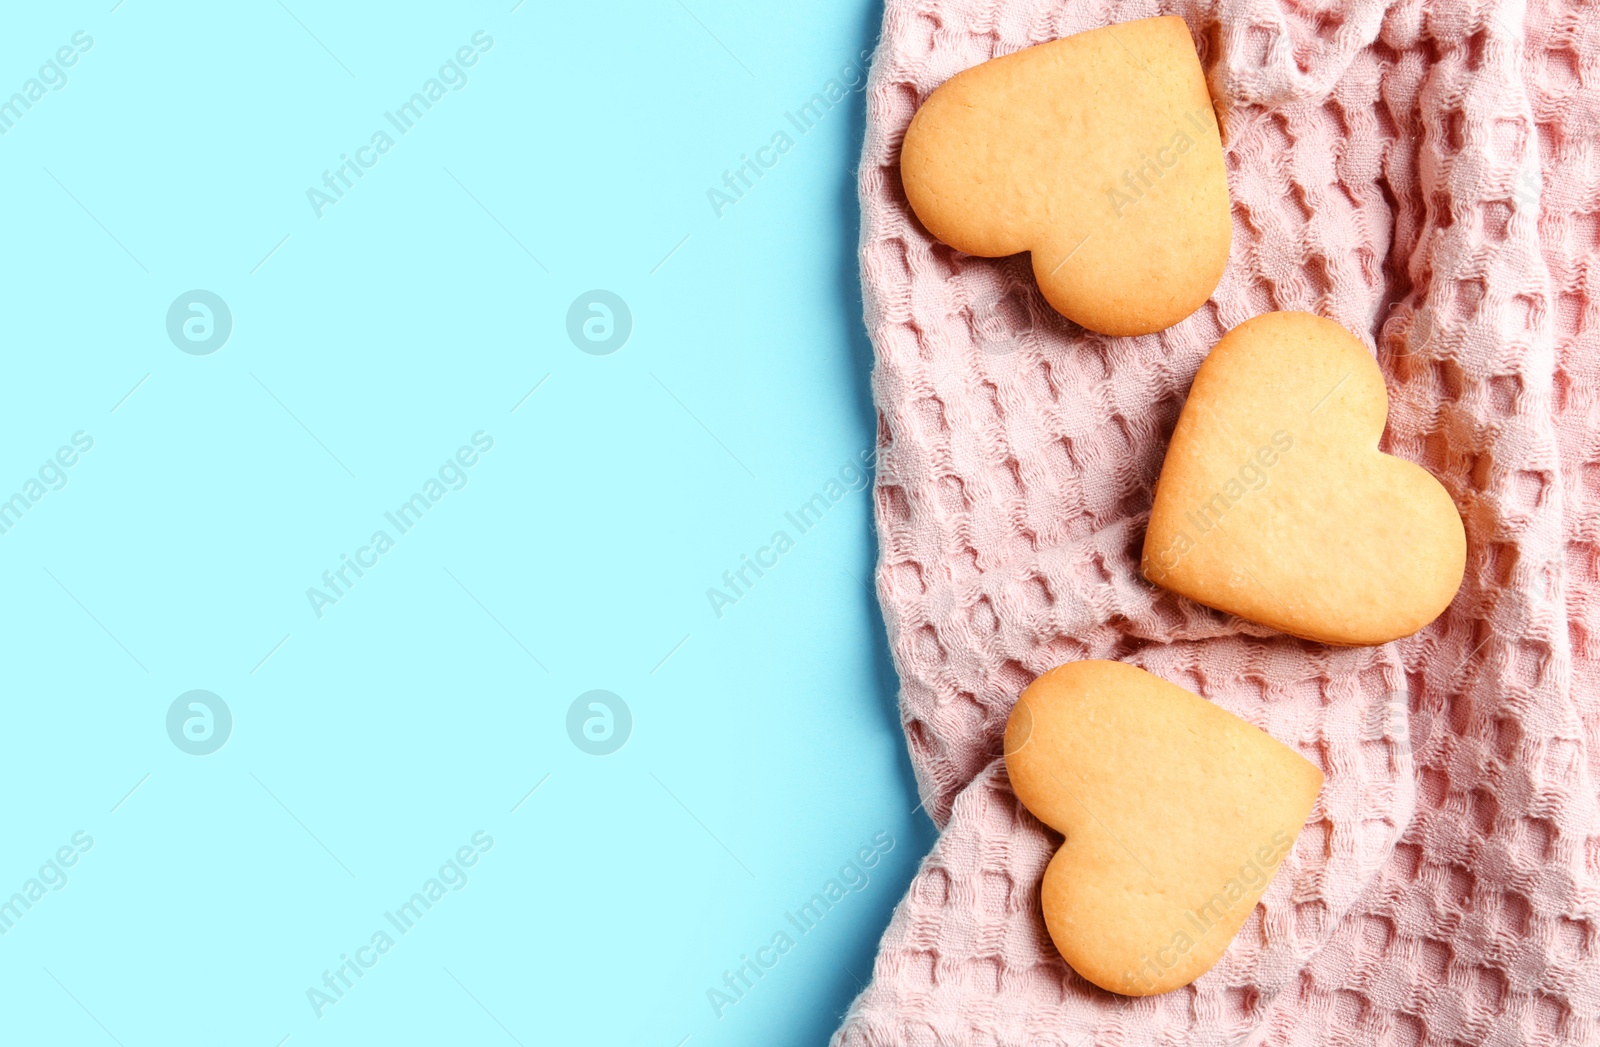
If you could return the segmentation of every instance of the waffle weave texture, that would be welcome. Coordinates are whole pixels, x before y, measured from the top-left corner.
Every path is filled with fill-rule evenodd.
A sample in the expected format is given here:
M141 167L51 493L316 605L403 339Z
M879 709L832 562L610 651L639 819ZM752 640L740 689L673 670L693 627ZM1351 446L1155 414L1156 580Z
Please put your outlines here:
M1600 1042L1600 673L1600 38L1600 8L1575 3L1397 2L1050 3L1043 0L889 0L871 77L861 181L863 285L879 418L877 586L900 679L903 722L922 797L942 834L892 917L868 984L833 1040L840 1047L1068 1044L1508 1044ZM1322 314L1362 336L1385 371L1391 409L1381 449L1424 465L1450 490L1467 526L1468 562L1462 591L1442 617L1414 637L1379 647L1339 650L1282 636L1153 588L1136 571L1155 478L1195 369L1223 332L1255 314L1291 308ZM1229 267L1210 303L1160 335L1115 339L1086 332L1057 315L1039 296L1026 258L972 259L933 241L908 210L897 170L900 140L920 101L957 71L1039 42L1158 13L1182 15L1196 41L1222 122L1235 230ZM1060 839L1018 806L999 758L1004 721L1023 686L1056 663L1086 657L1127 660L1197 692L1299 749L1328 779L1297 846L1221 963L1191 986L1159 997L1127 999L1097 990L1060 961L1042 925L1037 884Z

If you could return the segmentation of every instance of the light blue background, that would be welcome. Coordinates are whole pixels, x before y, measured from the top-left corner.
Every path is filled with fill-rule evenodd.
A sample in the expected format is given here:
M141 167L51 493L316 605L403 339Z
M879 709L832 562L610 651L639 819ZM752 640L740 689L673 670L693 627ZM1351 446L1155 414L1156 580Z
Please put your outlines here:
M106 1L8 7L0 47L0 99L10 95L80 29L94 45L0 140L6 207L0 497L18 489L78 429L95 445L0 541L4 612L5 797L0 900L18 890L79 829L94 839L67 876L0 938L0 1040L149 1045L418 1043L813 1044L824 1040L869 972L877 940L933 832L916 805L872 578L870 492L850 492L719 620L705 594L831 477L873 443L869 350L860 321L854 174L864 115L859 92L834 108L719 219L705 193L874 42L880 11L867 1L755 6L723 0L438 5L437 10L256 0L229 5ZM879 831L897 843L861 892L851 894L719 1020L705 995ZM305 194L481 28L495 43L452 91L319 220ZM305 595L479 429L495 447L319 621ZM479 829L495 842L451 893L319 1019L306 995ZM630 341L608 357L580 353L564 330L568 305L592 287L621 294L634 314ZM587 756L567 737L567 706L597 687L623 696L634 716L633 736L614 756ZM194 287L218 293L234 313L230 341L212 356L180 353L165 331L169 304ZM220 694L234 715L233 735L213 756L186 755L166 735L168 705L197 687Z

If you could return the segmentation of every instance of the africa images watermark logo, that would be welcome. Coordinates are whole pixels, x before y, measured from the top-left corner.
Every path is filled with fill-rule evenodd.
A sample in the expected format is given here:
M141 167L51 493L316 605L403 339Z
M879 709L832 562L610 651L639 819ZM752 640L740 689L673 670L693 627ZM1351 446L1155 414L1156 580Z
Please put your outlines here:
M569 707L566 718L566 728L570 739L577 748L591 756L607 756L621 749L631 735L633 720L630 708L620 696L605 690L591 690L578 696Z
M1270 471L1294 445L1294 437L1284 429L1272 433L1269 445L1263 444L1240 465L1235 475L1228 478L1198 508L1185 514L1185 521L1195 530L1192 536L1188 530L1178 529L1164 549L1158 550L1152 559L1152 567L1161 575L1176 568L1186 555L1199 547L1199 543L1213 530L1221 525L1228 512L1254 492L1264 489L1270 481Z
M64 69L76 66L80 55L92 49L95 41L84 30L78 30L71 36L69 44L60 46L52 57L39 67L35 76L27 79L20 90L0 103L0 136L9 133L37 103L46 97L46 88L57 91L63 89L70 80Z
M626 302L614 292L603 289L595 289L582 293L571 303L566 318L566 327L569 339L575 347L592 356L606 356L622 348L628 340L633 328L632 313Z
M66 887L69 879L66 870L76 865L82 855L94 847L94 840L82 829L72 835L68 844L63 845L38 868L36 875L27 879L19 890L0 903L0 935L9 933L35 905L47 896L47 890L58 891Z
M876 832L868 844L861 847L849 860L794 912L786 911L783 915L788 926L774 932L769 943L755 950L755 957L742 953L740 964L724 972L720 988L715 986L706 989L706 997L717 1018L722 1018L728 1009L740 1002L765 974L777 966L783 956L792 951L800 940L817 928L823 919L850 894L862 892L869 884L872 876L867 872L895 847L895 840L887 830Z
M1391 690L1366 708L1362 718L1360 736L1361 741L1384 743L1398 756L1412 756L1425 746L1433 734L1433 719L1425 709L1415 716L1409 713L1410 696L1406 690Z
M1129 989L1139 987L1148 992L1163 974L1177 965L1244 898L1247 890L1270 880L1279 864L1292 848L1293 841L1285 830L1273 833L1269 844L1264 844L1242 862L1235 876L1231 877L1197 909L1182 913L1185 924L1176 929L1167 945L1158 948L1142 957L1138 969L1124 972L1123 982Z
M172 303L167 313L166 326L169 337L175 347L190 355L203 356L216 352L226 344L233 328L232 313L226 302L218 295L206 289L194 289L179 295Z
M784 528L775 530L767 544L757 548L753 555L741 553L740 564L722 574L722 586L709 586L705 594L716 619L724 618L724 608L737 603L751 591L756 581L778 565L782 556L794 548L798 539L819 524L828 511L843 500L847 494L865 489L871 482L870 469L877 455L874 448L858 453L859 462L848 461L826 480L821 489L783 516L795 534Z
M821 89L794 111L784 111L783 118L787 125L774 131L768 144L757 148L754 157L741 153L740 164L731 170L724 170L721 188L714 186L708 188L706 194L714 215L720 219L728 209L741 200L767 172L777 166L779 160L796 146L798 140L789 133L791 127L797 136L806 136L837 105L853 92L865 88L865 66L871 51L862 51L857 59L846 65L837 76L825 81Z
M175 746L189 755L206 756L218 751L230 738L233 725L231 709L221 697L210 691L198 689L180 694L169 707L166 718L167 733Z
M26 513L52 491L59 491L67 486L69 479L67 471L77 464L81 458L95 447L94 437L85 430L77 430L70 438L71 447L63 443L52 456L48 457L38 469L36 476L30 476L20 485L20 489L8 498L0 497L0 534L7 533L20 522Z
M463 45L414 93L393 111L384 111L383 117L399 136L407 135L447 94L447 89L458 92L467 86L469 78L465 70L477 64L480 55L492 49L495 41L485 30L478 30L470 37L470 45ZM357 148L353 158L347 153L341 153L341 163L323 173L322 188L311 187L306 190L306 195L315 216L321 220L328 208L341 201L360 179L394 148L397 140L381 127L371 134L369 144Z
M1180 122L1169 142L1153 150L1154 155L1141 151L1138 163L1131 165L1124 171L1121 188L1113 184L1104 191L1116 217L1121 218L1126 210L1144 198L1168 172L1179 164L1183 156L1188 153L1198 144L1195 138L1206 139L1215 133L1214 114L1205 113L1213 119L1209 122L1201 116L1201 111L1190 111L1184 115L1196 137L1192 137Z
M450 893L462 891L470 881L466 869L474 867L495 845L495 839L484 830L478 830L422 886L393 911L385 911L381 916L396 934L381 927L373 932L368 943L356 949L354 957L341 952L341 963L324 972L320 989L314 986L306 989L306 997L318 1020L324 1016L328 1008L343 1000L358 981L397 945L399 938L406 935Z
M470 479L468 471L495 447L493 436L480 429L470 437L472 446L461 445L413 495L384 516L398 536L403 536L420 523L427 512L445 498L448 490L460 491L468 485ZM367 571L377 566L381 557L396 546L396 538L380 527L371 534L368 544L355 548L354 555L342 552L339 566L322 572L323 587L307 587L306 594L311 611L319 620L324 617L324 609L337 603L350 592Z

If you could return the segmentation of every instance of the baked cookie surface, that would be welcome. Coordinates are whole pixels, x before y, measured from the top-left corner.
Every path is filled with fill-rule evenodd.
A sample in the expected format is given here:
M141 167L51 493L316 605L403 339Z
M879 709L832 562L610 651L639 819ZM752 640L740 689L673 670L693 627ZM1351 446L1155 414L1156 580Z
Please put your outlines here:
M1169 16L1112 25L1018 51L959 73L928 96L907 129L900 160L904 188L914 213L938 240L969 254L995 258L1029 250L1042 294L1059 312L1087 328L1116 336L1160 331L1189 315L1210 296L1225 269L1231 235L1230 205L1221 142L1204 74L1184 20Z
M1031 813L1066 836L1044 874L1041 893L1045 925L1062 956L1078 973L1102 988L1125 995L1151 995L1186 985L1215 964L1252 911L1311 811L1324 776L1312 763L1260 730L1196 695L1139 668L1117 662L1090 660L1065 664L1040 677L1022 693L1006 726L1005 760L1014 791Z
M1377 450L1388 410L1382 371L1361 341L1337 323L1307 313L1279 312L1258 316L1227 332L1200 366L1174 433L1158 480L1140 570L1149 581L1202 603L1303 638L1344 645L1378 644L1409 635L1435 619L1451 602L1463 579L1466 545L1462 520L1447 490L1423 468Z

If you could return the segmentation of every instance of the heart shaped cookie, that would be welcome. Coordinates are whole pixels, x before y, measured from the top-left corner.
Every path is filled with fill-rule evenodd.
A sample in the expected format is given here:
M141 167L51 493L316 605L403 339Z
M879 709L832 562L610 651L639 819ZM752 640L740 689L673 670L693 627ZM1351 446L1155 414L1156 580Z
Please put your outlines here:
M1041 891L1045 927L1063 958L1082 976L1104 989L1126 995L1151 995L1184 986L1215 965L1259 900L1308 816L1323 780L1316 766L1251 725L1184 689L1133 666L1111 661L1080 661L1061 666L1036 679L1020 696L1005 731L1005 763L1014 791L1031 813L1066 837L1045 871Z
M1202 69L1184 20L1171 15L1108 26L999 57L958 74L928 96L907 129L901 152L902 181L913 211L935 238L965 253L995 258L1029 250L1043 295L1058 311L1087 328L1113 335L1146 334L1171 326L1198 308L1214 290L1226 265L1231 233L1230 207L1220 136Z
M1463 578L1466 546L1462 521L1448 492L1425 469L1377 450L1388 410L1384 379L1373 357L1356 337L1335 322L1298 312L1275 312L1254 318L1226 333L1199 368L1162 465L1143 551L1141 571L1153 583L1210 606L1303 638L1344 645L1379 644L1411 634L1436 618L1452 600Z

